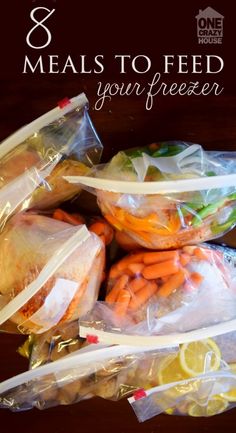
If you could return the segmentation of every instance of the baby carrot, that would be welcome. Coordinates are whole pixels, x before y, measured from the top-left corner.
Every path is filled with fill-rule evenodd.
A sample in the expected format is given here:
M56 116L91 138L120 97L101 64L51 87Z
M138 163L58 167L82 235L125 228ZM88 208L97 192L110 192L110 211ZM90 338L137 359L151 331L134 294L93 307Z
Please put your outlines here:
M148 266L145 267L142 272L143 277L149 280L154 279L173 274L177 273L179 270L179 265L173 260L168 260L160 263L155 264Z
M182 253L181 255L180 253L180 262L182 266L186 266L191 260L191 256L190 255L186 253Z
M189 254L191 257L194 253L195 247L191 246L184 246L182 249L184 253Z
M127 268L133 275L137 275L141 274L142 271L144 267L144 264L142 263L131 263Z
M113 287L106 297L105 301L109 303L113 303L117 300L120 290L124 289L125 287L128 282L129 278L127 275L123 274L117 281L114 285Z
M178 252L176 251L165 251L161 252L148 252L143 254L143 262L148 265L151 264L162 262L167 260L176 259L178 258Z
M121 271L117 268L117 264L114 264L111 268L109 274L109 278L114 279L115 279L121 275L122 275L123 272Z
M119 316L124 316L126 312L131 298L131 294L126 290L125 289L121 289L118 295L114 309L114 313Z
M143 257L143 253L136 253L138 254L133 254L126 257L121 260L117 263L117 268L120 272L121 271L125 270L128 266L129 265L133 263L138 263L142 262Z
M105 240L105 245L106 245L110 244L113 238L113 230L109 224L104 220L99 220L93 223L89 226L89 230L101 237L103 236Z
M131 292L133 294L140 290L141 289L147 284L147 280L141 277L137 277L139 278L135 278L130 282L129 283L127 287Z
M64 221L64 214L62 210L60 209L56 209L53 213L52 217L55 219L62 221Z
M166 280L167 282L170 276L168 275L166 276L161 277L162 284L166 282Z
M192 274L191 272L190 279L191 281L195 287L197 287L201 284L204 279L204 278L200 273L194 272Z
M129 307L131 310L135 311L138 309L150 299L157 291L158 287L156 283L154 282L147 282L147 284L141 289L137 292L130 302Z
M77 225L84 224L84 218L81 216L77 214L75 214L73 215L66 212L59 208L55 210L52 216L55 219L66 222L73 225Z
M199 260L203 260L207 261L208 259L208 254L201 248L198 247L194 249L194 254Z
M170 277L162 286L159 290L158 293L158 295L164 297L168 297L171 293L177 289L184 283L185 279L185 273L181 268L177 273L171 276Z

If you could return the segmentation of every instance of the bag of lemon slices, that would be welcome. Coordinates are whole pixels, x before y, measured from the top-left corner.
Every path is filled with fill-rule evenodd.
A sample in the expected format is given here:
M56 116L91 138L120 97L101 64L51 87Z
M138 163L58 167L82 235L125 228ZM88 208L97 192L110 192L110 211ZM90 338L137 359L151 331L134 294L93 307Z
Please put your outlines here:
M161 413L165 413L171 415L187 415L195 417L206 417L215 415L230 409L236 405L236 332L234 331L213 338L185 343L181 345L178 353L173 353L163 357L156 370L158 386L147 389L141 389L133 394L128 400L132 407L139 421L143 422Z

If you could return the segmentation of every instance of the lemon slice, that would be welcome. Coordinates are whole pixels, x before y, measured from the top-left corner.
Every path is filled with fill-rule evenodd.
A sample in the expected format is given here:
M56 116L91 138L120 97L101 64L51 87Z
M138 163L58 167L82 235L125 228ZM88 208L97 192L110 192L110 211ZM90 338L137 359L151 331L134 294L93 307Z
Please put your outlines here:
M214 341L210 339L209 339L188 343L182 345L179 353L180 365L182 369L188 376L193 377L208 371L215 371L219 369L220 365L221 356L220 349Z
M164 411L164 412L169 415L173 415L174 411L174 408L169 408Z
M201 406L194 402L189 405L188 410L188 415L195 417L203 417L212 416L223 412L227 408L228 404L227 399L226 401L223 397L216 395L211 398L211 399L206 406Z
M158 384L161 385L184 380L188 378L186 374L182 369L179 361L179 357L175 355L169 355L162 359L158 366L157 372L157 376ZM182 395L184 391L182 387L172 387L169 389L165 390L165 395L167 395L171 398L175 399Z
M169 355L162 359L159 364L158 367L157 373L157 377L159 385L163 385L169 383L183 380L187 378L189 378L188 377L181 367L179 357L175 355Z
M236 387L234 388L233 388L229 391L221 394L221 396L227 400L227 401L232 402L236 402ZM233 363L229 364L230 369L235 373L236 373L236 363Z

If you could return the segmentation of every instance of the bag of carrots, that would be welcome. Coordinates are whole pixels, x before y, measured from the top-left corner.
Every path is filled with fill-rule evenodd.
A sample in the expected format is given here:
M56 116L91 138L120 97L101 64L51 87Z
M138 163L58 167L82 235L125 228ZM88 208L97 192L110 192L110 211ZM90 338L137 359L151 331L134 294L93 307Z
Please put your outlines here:
M59 324L70 322L87 313L93 306L96 300L103 275L105 256L105 249L104 244L96 234L88 231L85 225L74 226L70 224L47 217L29 213L21 213L11 218L0 236L0 253L1 271L0 294L0 329L11 332L34 333L42 333Z
M66 179L73 184L78 184L95 192L99 206L103 215L118 232L127 236L137 244L146 248L164 250L198 243L218 237L234 227L236 222L236 152L205 152L200 145L181 142L158 142L142 148L123 151L114 156L109 163L98 167L91 172L90 176L67 176Z
M80 335L85 338L87 334L95 335L99 341L110 343L139 345L140 344L166 344L169 338L176 343L176 333L180 333L178 341L184 333L228 321L236 318L236 256L234 251L228 248L206 245L199 246L187 246L177 250L165 251L154 251L140 250L125 257L111 267L109 274L105 302L97 302L93 310L80 320Z
M82 94L74 98L61 101L57 107L20 129L1 143L0 150L0 230L9 217L20 210L29 208L44 209L51 208L76 195L80 190L79 185L71 185L63 179L64 175L85 175L92 165L99 162L102 151L102 146L88 115L88 99Z

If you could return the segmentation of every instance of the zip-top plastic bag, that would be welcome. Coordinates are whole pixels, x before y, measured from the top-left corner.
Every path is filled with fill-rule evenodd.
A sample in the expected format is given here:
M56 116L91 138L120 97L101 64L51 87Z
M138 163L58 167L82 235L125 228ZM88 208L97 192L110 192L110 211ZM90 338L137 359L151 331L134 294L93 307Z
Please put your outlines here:
M208 339L182 344L177 354L166 355L157 366L156 373L159 385L149 389L141 389L128 399L140 422L147 420L163 412L172 415L187 415L195 417L207 417L219 414L236 406L236 331L219 336L212 339Z
M156 374L156 366L166 354L177 352L175 348L155 351L150 349L144 353L142 348L123 346L105 346L98 344L91 344L59 359L36 368L0 383L0 408L8 408L14 411L27 410L34 407L44 409L61 404L66 405L97 396L111 400L118 400L129 395L141 387L151 387L157 385Z
M235 226L236 220L236 152L205 152L201 146L177 141L154 144L147 147L119 152L108 164L98 167L88 176L79 176L65 177L69 182L82 185L95 191L100 209L105 217L118 231L127 235L141 246L152 249L169 249L198 243L218 237Z
M63 101L55 108L19 130L0 144L0 229L7 219L18 210L29 208L43 209L53 207L77 194L81 189L76 185L70 185L63 179L64 175L85 175L91 166L99 162L102 151L102 146L95 131L88 114L88 103L86 95L82 94L74 98Z
M30 334L24 344L17 350L21 355L29 359L29 368L32 369L38 367L47 363L55 361L80 349L88 345L89 344L87 340L79 336L79 324L77 320L71 322L62 324L42 334Z
M105 302L97 301L92 311L80 319L80 334L83 338L87 333L95 335L100 342L133 345L162 343L168 336L174 342L178 332L180 343L187 332L236 319L236 254L233 249L205 244L200 246L186 246L179 250L163 251L154 251L140 250L123 258L112 266L109 272Z
M42 333L58 324L77 319L80 315L84 314L92 308L97 298L103 272L105 256L104 244L94 233L90 233L84 225L74 227L69 224L46 217L28 213L15 215L9 222L0 236L0 253L1 271L0 294L0 328L9 332L36 333Z

